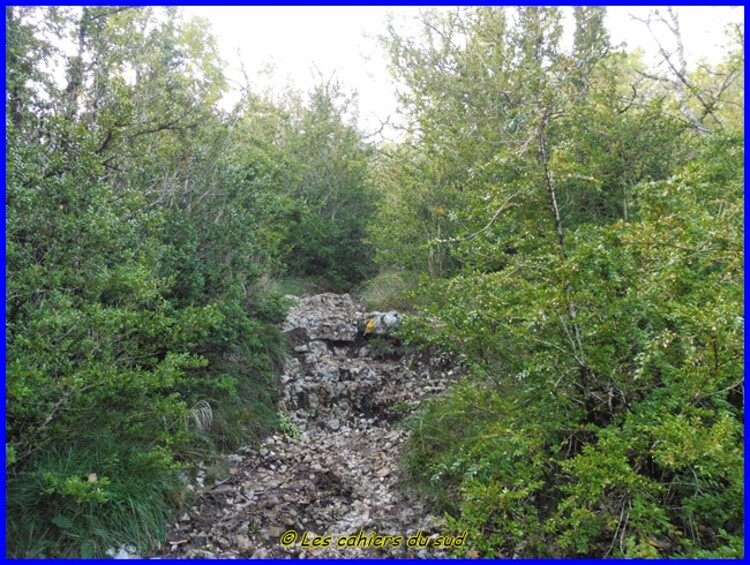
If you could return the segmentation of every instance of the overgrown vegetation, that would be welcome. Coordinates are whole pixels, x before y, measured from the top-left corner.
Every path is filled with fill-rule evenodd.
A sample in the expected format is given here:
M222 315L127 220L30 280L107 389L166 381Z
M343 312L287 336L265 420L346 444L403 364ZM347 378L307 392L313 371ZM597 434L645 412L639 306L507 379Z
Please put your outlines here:
M388 269L403 269L429 279L417 293L422 315L412 319L405 333L412 343L442 345L465 355L472 374L449 395L412 418L413 435L405 458L406 480L447 512L453 527L471 531L471 549L484 556L739 557L743 546L743 138L737 105L741 105L741 43L724 65L702 71L655 80L636 58L609 46L601 8L576 8L575 42L568 53L560 47L560 11L554 8L480 9L446 14L424 13L421 37L404 37L392 28L386 42L396 74L406 86L404 100L411 113L412 135L382 158L395 164L374 170L387 188L377 222L378 259ZM663 88L679 79L680 88Z
M175 8L13 8L6 8L6 246L7 260L6 459L8 556L96 557L124 545L144 550L161 539L174 510L190 498L186 480L193 464L277 429L292 437L299 432L275 407L279 394L276 376L288 346L277 328L287 306L283 294L359 290L370 308L412 313L401 336L407 343L459 353L470 374L446 396L411 416L413 433L404 463L406 481L446 512L451 526L471 532L469 550L483 556L737 557L743 548L743 78L742 28L733 30L731 51L721 64L689 71L682 60L680 30L668 9L647 24L671 23L668 75L656 75L637 56L609 45L602 8L575 8L575 43L564 50L558 8L485 8L423 13L421 35L404 36L392 25L384 39L410 125L402 141L377 147L365 143L354 124L352 100L335 81L322 81L309 95L291 92L276 100L253 93L249 85L237 107L225 112L218 103L227 88L214 41L200 21L185 20ZM374 353L392 355L392 342L385 340Z
M275 378L287 347L277 326L287 306L270 288L267 281L301 274L328 290L357 284L371 271L370 252L359 236L373 206L364 180L369 152L346 117L346 102L336 84L324 83L307 97L294 93L276 104L249 92L231 113L217 109L225 84L214 41L201 22L184 20L174 8L10 8L6 9L7 321L7 389L6 453L8 554L12 556L99 556L125 545L144 550L163 536L166 520L187 495L185 474L197 460L211 460L217 450L235 448L282 424L274 409L279 393ZM55 67L66 69L65 77L56 77Z

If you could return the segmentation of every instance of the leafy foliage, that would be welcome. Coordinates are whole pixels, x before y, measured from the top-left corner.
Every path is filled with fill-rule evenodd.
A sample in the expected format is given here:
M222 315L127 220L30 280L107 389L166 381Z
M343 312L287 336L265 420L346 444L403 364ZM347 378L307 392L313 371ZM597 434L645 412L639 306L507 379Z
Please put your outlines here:
M654 77L639 58L610 46L602 7L575 7L573 45L563 48L561 11L556 8L481 8L420 14L422 33L406 37L391 24L384 40L409 122L403 140L380 148L367 145L355 127L355 103L334 80L322 81L306 96L290 91L280 101L248 91L231 112L217 107L226 85L216 47L203 22L183 19L178 9L98 7L12 8L6 10L7 401L6 454L8 552L10 556L91 557L128 544L142 549L159 542L175 508L189 500L185 478L196 459L210 459L276 427L293 438L298 431L275 407L279 394L275 378L288 346L277 328L287 304L273 289L362 290L370 305L414 312L400 332L406 344L453 351L470 370L464 382L411 417L412 437L404 462L406 482L447 513L450 526L471 533L470 556L737 557L743 543L743 246L742 29L734 29L735 48L721 64ZM387 339L374 348L387 357L395 346Z
M181 477L195 458L211 458L216 449L250 441L277 424L275 372L287 348L276 326L286 308L279 297L266 294L256 282L280 260L274 248L276 213L265 210L273 200L273 155L247 152L232 160L224 152L243 135L214 107L224 84L214 42L196 21L183 21L176 10L118 8L8 9L9 73L7 168L7 456L9 555L95 556L125 544L145 549L163 536L165 522L187 493ZM265 168L271 171L259 179L247 176L238 182L240 171ZM59 49L61 39L74 37L76 49L72 55ZM62 84L49 74L55 64L68 70Z
M382 265L413 270L427 278L415 297L422 315L408 323L404 334L412 341L463 353L472 372L466 383L416 416L406 464L408 483L432 496L457 529L469 529L474 549L486 556L736 556L742 540L742 358L742 136L728 127L704 137L669 115L670 97L642 94L643 71L637 58L613 51L601 26L602 8L577 8L575 42L569 54L560 48L559 12L553 8L481 9L446 14L424 13L422 38L402 37L392 28L387 42L396 73L408 87L404 94L415 138L393 152L416 156L399 168L390 168L379 220L385 228L373 233ZM433 269L434 256L450 269ZM424 230L411 218L425 218Z
M126 545L144 549L164 536L164 522L185 498L184 475L196 459L212 459L220 449L233 449L279 426L292 433L287 421L275 414L279 394L276 377L288 347L278 327L287 305L280 295L268 291L268 277L289 275L315 278L325 287L342 289L358 283L372 272L371 251L362 235L374 208L374 194L365 181L370 151L346 117L348 106L337 85L322 83L306 101L293 91L280 103L248 92L230 113L216 108L226 85L214 39L205 32L205 22L184 19L177 9L86 7L78 8L8 8L6 22L8 42L7 244L8 269L7 444L9 555L100 556L110 549ZM51 71L56 67L65 70L62 80Z
M343 95L337 83L329 81L319 84L310 94L309 104L305 106L292 99L289 122L282 130L281 150L291 159L290 166L294 172L292 181L286 190L295 203L286 243L288 251L285 260L291 274L320 280L323 287L338 291L348 290L374 274L372 246L365 240L365 229L374 213L376 194L367 182L368 159L372 150L365 145L353 124L347 123L346 116L352 102Z

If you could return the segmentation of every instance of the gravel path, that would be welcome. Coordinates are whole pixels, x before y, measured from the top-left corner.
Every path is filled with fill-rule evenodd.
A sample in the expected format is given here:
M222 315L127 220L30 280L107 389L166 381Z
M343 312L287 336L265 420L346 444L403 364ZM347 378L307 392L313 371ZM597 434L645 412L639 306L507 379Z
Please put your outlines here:
M397 489L399 453L409 434L399 422L426 398L440 393L458 378L445 359L408 363L393 350L387 355L373 355L375 342L362 331L368 320L382 313L367 313L347 295L324 294L303 299L288 314L284 329L294 341L295 355L288 362L282 378L285 394L282 406L289 418L291 434L268 437L260 448L247 448L228 456L230 475L224 482L200 489L194 504L171 529L160 557L255 557L437 557L450 555L450 550L435 546L457 542L437 537L447 533L441 519L428 513L422 501Z

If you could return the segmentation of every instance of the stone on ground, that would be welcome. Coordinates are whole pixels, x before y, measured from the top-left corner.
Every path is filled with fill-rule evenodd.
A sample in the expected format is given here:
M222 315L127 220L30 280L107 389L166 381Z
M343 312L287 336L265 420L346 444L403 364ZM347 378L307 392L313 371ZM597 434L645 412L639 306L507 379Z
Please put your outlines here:
M294 340L294 354L287 362L281 379L285 393L280 407L298 433L270 436L258 448L249 446L228 457L234 470L224 483L204 486L184 518L173 525L160 557L437 557L446 555L443 550L406 547L406 538L420 531L425 536L443 533L443 521L429 512L424 502L397 489L400 452L409 432L397 423L424 399L442 393L457 377L458 371L448 370L444 358L431 363L409 363L396 355L386 359L372 358L366 345L366 323L374 319L379 329L370 333L386 333L398 324L398 313L368 313L349 295L324 294L301 299L290 311L282 327ZM357 535L361 530L364 534L403 535L403 541L398 547L338 547L335 542L343 536ZM308 542L316 536L330 536L330 546L302 546L303 535ZM298 539L284 547L279 539L293 529Z

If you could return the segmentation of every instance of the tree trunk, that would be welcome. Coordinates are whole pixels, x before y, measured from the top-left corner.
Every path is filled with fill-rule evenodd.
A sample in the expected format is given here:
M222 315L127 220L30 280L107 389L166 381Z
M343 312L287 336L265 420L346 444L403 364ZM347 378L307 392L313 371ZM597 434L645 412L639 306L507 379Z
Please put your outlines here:
M549 167L548 137L547 132L552 111L549 107L544 109L542 119L538 130L539 152L539 160L543 170L545 187L548 194L558 240L558 253L561 266L566 262L565 232L560 210L556 191ZM583 392L584 401L588 406L590 398L591 378L592 373L586 361L581 338L581 334L577 318L577 308L572 296L572 288L569 280L563 280L563 288L567 304L569 328L561 317L560 320L574 356L579 366L579 372L581 379L579 383Z

